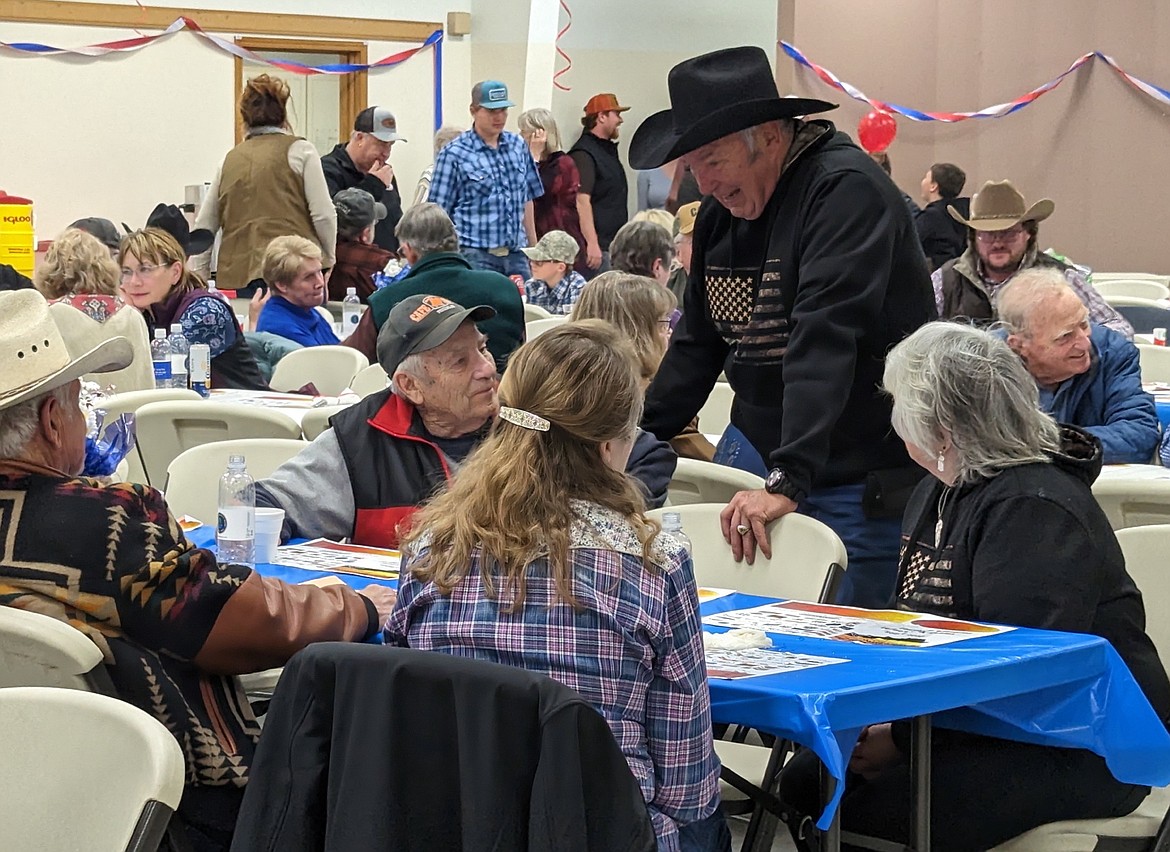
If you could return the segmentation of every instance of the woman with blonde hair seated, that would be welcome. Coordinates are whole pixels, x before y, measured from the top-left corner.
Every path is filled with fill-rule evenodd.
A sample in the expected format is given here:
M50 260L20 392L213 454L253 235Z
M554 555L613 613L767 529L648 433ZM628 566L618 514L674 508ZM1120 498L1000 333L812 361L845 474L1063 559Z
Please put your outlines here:
M730 850L730 837L719 808L718 763L713 750L709 698L693 568L689 554L643 515L644 500L624 470L641 415L643 390L632 347L619 331L600 321L580 321L550 331L516 351L500 384L501 411L487 439L468 459L448 489L414 517L406 548L397 602L386 628L387 641L520 667L551 676L579 692L604 716L642 789L661 849Z
M117 393L154 388L154 378L146 324L138 311L125 304L119 293L119 270L106 245L97 238L82 230L69 228L54 241L34 274L35 285L50 303L50 311L70 348L77 353L88 351L103 341L121 336L130 341L135 357L125 369L83 377Z
M599 275L585 287L571 314L570 321L594 318L605 320L617 327L634 343L645 388L656 374L672 337L671 322L676 306L674 295L651 278L617 271L611 271ZM709 461L713 458L715 449L699 430L697 418L669 443L680 457Z
M173 234L159 228L149 227L129 234L123 239L120 252L122 294L129 304L141 311L151 334L157 327L169 331L172 325L179 325L189 342L209 345L211 359L211 383L213 388L269 389L258 367L230 304L224 299L210 291L202 278L186 266L186 254Z

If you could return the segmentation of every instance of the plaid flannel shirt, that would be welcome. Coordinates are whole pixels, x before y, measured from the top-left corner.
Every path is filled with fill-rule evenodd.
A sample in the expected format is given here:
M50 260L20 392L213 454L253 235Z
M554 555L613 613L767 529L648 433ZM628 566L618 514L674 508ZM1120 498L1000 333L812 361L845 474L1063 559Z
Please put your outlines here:
M486 249L502 247L517 249L528 245L524 224L524 209L527 202L543 195L544 189L528 147L519 135L504 131L495 148L487 145L474 129L469 129L443 148L436 158L427 200L442 206L453 221L462 247Z
M604 716L643 791L661 850L678 850L678 826L706 818L717 809L720 764L713 750L709 696L696 588L690 556L672 540L660 536L654 544L654 568L644 567L635 531L621 515L595 505L573 500L575 519L571 532L572 591L579 609L558 600L545 557L529 564L524 605L514 612L507 611L514 596L497 581L498 599L487 597L481 578L483 553L476 551L464 579L447 595L414 577L409 568L426 554L425 539L418 553L406 554L396 606L386 626L386 641L511 665L548 675L577 691Z
M530 278L525 284L525 294L528 304L541 307L556 315L569 314L573 306L579 298L587 282L578 271L570 269L567 275L551 289L542 279Z

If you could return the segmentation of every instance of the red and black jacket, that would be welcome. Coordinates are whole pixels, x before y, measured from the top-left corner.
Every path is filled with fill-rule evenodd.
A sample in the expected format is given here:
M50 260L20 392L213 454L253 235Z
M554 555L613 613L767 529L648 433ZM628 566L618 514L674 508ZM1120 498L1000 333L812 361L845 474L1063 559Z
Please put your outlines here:
M351 480L356 511L352 540L356 543L382 547L398 547L400 531L404 535L409 528L409 518L421 504L446 485L452 474L448 461L436 445L414 433L419 431L413 405L386 389L332 416L331 423Z

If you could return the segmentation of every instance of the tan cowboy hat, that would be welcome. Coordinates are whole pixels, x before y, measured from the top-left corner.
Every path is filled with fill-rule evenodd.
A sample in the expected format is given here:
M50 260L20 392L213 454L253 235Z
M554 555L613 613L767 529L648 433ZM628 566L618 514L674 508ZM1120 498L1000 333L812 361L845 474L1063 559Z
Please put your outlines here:
M973 229L981 231L998 231L1010 228L1023 221L1041 221L1049 217L1054 211L1054 203L1048 199L1042 199L1026 208L1024 196L1007 180L986 182L972 198L970 206L971 214L970 219L966 219L951 206L947 206L948 213L956 220Z
M51 316L47 302L39 292L27 289L0 293L0 350L4 359L0 380L0 409L7 408L58 388L88 373L102 373L123 369L129 365L133 357L131 343L121 336L104 341L77 358L71 356L63 336Z

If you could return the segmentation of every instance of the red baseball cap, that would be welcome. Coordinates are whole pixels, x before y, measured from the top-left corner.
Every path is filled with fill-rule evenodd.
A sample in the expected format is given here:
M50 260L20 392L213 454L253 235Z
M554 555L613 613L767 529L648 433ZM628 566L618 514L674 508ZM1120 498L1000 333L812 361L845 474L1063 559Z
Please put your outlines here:
M584 109L585 115L591 115L611 111L624 112L631 108L619 105L616 95L609 93L596 94L589 100Z

